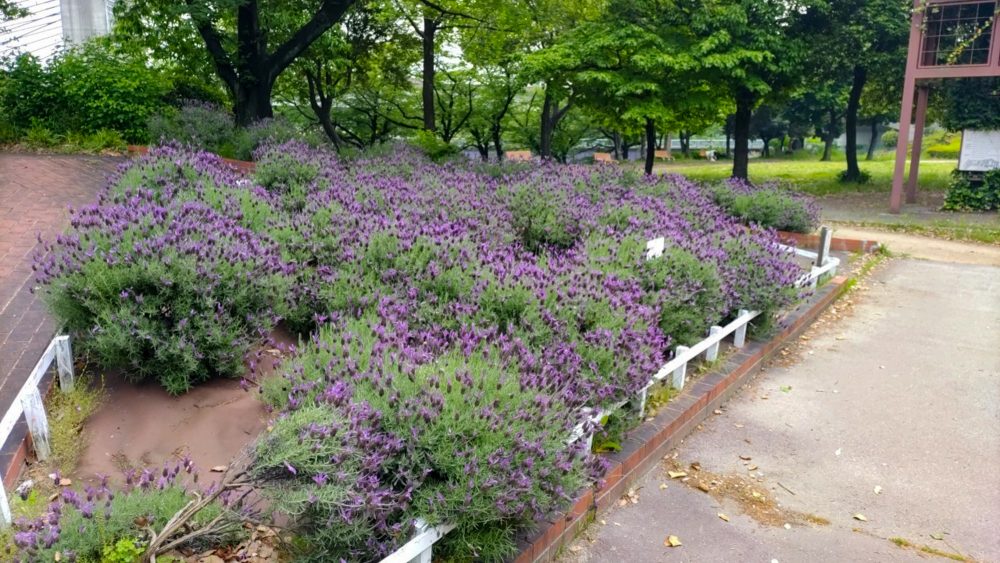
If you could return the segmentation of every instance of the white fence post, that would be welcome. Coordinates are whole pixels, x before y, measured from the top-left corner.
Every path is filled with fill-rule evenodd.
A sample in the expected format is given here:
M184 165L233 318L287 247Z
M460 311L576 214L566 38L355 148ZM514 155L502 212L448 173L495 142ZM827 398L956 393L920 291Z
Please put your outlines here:
M815 267L821 267L825 265L830 252L830 248L832 236L832 231L827 225L820 228L820 235L819 246L815 263Z
M638 403L636 407L637 414L640 420L644 417L645 406L647 402L649 385L648 385L639 392L638 397Z
M12 522L12 516L6 492L3 485L2 477L0 477L0 521L1 527L10 525Z
M75 379L71 347L69 336L65 335L55 337L55 352L60 384L60 389L64 392L72 391L75 383Z
M738 348L743 348L745 344L747 328L747 324L743 324L743 325L736 329L734 336L734 347ZM738 316L741 317L749 313L749 311L742 308L739 312Z
M21 399L27 424L32 438L34 449L39 460L45 460L50 455L49 432L47 419L41 395L37 387L33 387Z
M720 346L720 342L716 342L710 346L706 352L706 361L713 362L717 360ZM711 327L709 331L709 337L714 336L722 331L722 327L716 325Z
M684 362L674 370L672 378L672 385L676 390L680 390L684 387L686 375L687 362ZM678 346L676 349L676 355L680 355L688 351L690 347L684 346Z

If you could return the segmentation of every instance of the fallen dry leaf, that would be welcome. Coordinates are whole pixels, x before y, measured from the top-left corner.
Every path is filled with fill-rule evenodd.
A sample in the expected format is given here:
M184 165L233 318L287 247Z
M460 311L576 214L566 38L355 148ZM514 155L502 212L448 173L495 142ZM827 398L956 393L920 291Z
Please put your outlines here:
M744 455L740 455L739 457L741 460L748 461L752 459L752 457L750 456Z
M843 449L839 448L834 452L835 454L835 456L840 456L842 452L842 450Z
M688 476L687 475L687 473L683 471L668 471L668 476L672 479L676 479L680 478Z
M754 471L758 469L758 466L754 464L752 464L747 467L748 471Z
M882 490L882 487L880 486L875 486L874 488L874 492L876 495L881 494Z
M682 545L682 544L678 537L670 534L664 542L664 546L674 547L678 547Z
M661 489L659 490L664 490L668 488L668 485L665 483L661 483L659 487Z
M723 414L723 411L720 409L715 409L712 414L719 415Z
M63 487L67 487L71 485L72 485L72 480L68 478L61 478L59 482L59 485Z
M738 428L742 428L745 426L742 424L734 424L734 427Z
M930 536L932 539L939 540L943 540L944 538L943 534L941 534L931 533Z
M696 486L698 489L702 491L707 493L711 490L709 486L708 485L704 483L699 481Z
M212 472L224 472L227 470L227 466L223 465L217 465L219 466L214 466L209 470Z
M723 520L723 521L728 522L730 521L729 517L723 513L718 513L718 517Z
M853 515L853 518L860 521L866 522L868 521L867 517L862 514L858 513Z

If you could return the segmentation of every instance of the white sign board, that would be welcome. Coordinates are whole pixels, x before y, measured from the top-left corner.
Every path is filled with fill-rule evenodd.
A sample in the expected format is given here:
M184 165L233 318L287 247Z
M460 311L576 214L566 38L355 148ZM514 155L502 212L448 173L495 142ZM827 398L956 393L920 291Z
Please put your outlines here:
M1000 131L963 130L963 134L959 160L959 170L966 171L985 171L1000 168Z

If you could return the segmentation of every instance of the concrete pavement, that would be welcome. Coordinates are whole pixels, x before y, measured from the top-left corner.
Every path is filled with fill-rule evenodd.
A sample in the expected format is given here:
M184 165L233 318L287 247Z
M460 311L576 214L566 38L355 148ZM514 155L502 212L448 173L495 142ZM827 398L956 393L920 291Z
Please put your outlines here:
M843 304L809 331L781 365L772 366L687 439L673 456L636 485L637 504L628 501L604 514L562 555L563 562L734 561L824 562L829 561L924 561L940 557L919 551L920 547L981 561L1000 561L1000 537L995 530L1000 518L1000 267L897 259L879 267L852 299L857 304L845 315ZM755 499L722 495L714 480L738 481L770 496L780 505L765 525L753 519ZM713 495L697 490L700 474L688 466L698 461ZM686 483L667 477L666 469L680 467L693 477ZM676 535L684 545L672 548L663 545L668 535ZM912 547L899 547L888 538L898 538Z

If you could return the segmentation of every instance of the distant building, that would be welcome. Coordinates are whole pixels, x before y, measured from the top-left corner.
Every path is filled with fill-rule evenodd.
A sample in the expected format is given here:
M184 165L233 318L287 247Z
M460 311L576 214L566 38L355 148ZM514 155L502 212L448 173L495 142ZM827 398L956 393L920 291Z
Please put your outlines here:
M3 23L0 32L0 57L18 53L30 53L44 60L49 59L62 45L80 43L92 37L107 34L111 29L114 0L13 0L15 5L25 8L29 11L29 16Z

